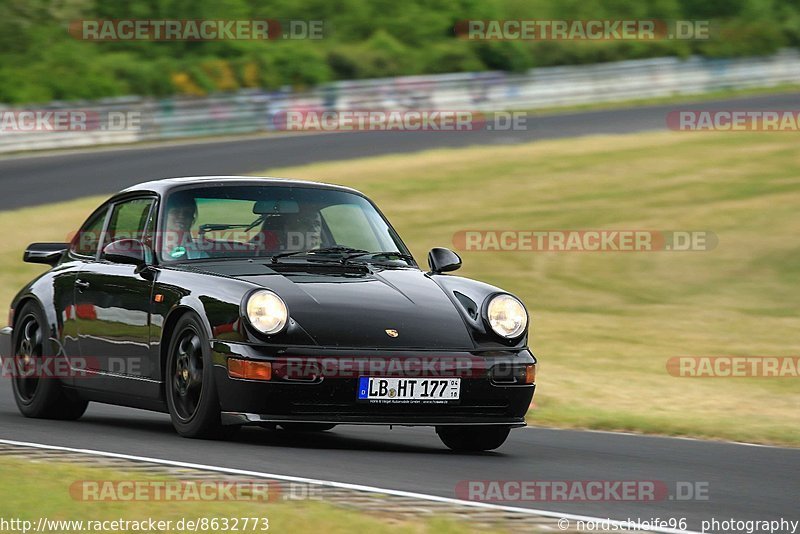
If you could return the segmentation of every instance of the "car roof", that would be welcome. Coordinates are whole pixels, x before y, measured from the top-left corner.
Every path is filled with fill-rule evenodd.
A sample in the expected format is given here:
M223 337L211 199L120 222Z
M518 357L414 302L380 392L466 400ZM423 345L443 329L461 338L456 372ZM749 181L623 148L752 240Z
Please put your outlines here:
M338 185L312 181L270 177L238 176L200 176L196 177L177 177L154 180L140 183L129 187L119 192L116 196L127 195L140 192L155 193L162 196L175 189L185 189L194 186L252 185L273 186L289 186L326 189L350 192L365 196L360 192L354 189Z

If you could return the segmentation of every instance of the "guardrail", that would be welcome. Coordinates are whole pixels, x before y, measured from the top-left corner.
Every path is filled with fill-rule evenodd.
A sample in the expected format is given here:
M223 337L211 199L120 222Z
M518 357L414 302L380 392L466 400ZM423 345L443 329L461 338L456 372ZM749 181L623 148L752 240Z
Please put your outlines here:
M800 84L800 50L788 49L770 57L727 59L710 59L694 57L684 60L671 57L587 65L540 68L518 75L496 72L467 73L334 82L306 92L250 90L201 98L181 97L162 99L130 97L88 102L56 102L28 108L0 107L0 153L32 150L128 143L191 137L251 133L281 130L282 126L277 118L285 111L400 110L414 109L468 111L528 110L559 106L702 93L718 90ZM40 128L28 129L19 126L21 114L31 111L80 111L87 117L85 128L77 131L50 131Z

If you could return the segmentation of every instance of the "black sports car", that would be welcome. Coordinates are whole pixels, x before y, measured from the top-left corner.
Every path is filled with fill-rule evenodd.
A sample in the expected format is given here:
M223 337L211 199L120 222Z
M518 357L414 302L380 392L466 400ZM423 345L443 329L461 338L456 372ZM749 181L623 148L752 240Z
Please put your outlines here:
M422 271L397 234L373 203L354 189L311 182L247 177L201 177L149 181L118 193L93 212L70 243L38 243L28 246L23 260L53 266L18 292L11 305L9 325L0 332L4 365L11 362L14 397L21 412L28 417L78 419L91 401L168 412L178 433L188 437L223 437L245 424L301 431L327 430L337 424L432 425L446 446L458 450L490 450L502 445L512 427L522 427L535 389L535 359L527 346L528 314L518 298L490 285L443 273L459 268L462 260L452 251L436 247L428 254L429 272Z

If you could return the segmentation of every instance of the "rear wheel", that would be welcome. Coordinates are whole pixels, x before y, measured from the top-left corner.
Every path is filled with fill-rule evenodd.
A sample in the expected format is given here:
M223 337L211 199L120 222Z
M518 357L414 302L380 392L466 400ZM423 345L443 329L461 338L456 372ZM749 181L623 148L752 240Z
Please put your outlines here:
M436 432L443 443L449 448L455 451L486 451L495 449L501 446L507 438L511 428L507 426L500 426L488 425L486 426L440 426L436 427Z
M57 356L53 355L50 339L50 331L44 313L36 303L28 302L20 308L13 335L14 359L14 367L12 379L12 387L16 403L20 412L27 417L72 420L80 418L86 410L88 402L80 399L75 393L67 391L62 385L58 371L68 367L56 361Z
M236 426L224 426L221 422L221 411L211 362L210 343L198 319L192 314L187 314L180 318L174 328L168 351L165 374L167 403L173 426L180 435L185 437L213 439L230 437L240 428Z
M293 432L318 432L330 430L336 426L335 424L317 423L283 423L279 425L285 430Z

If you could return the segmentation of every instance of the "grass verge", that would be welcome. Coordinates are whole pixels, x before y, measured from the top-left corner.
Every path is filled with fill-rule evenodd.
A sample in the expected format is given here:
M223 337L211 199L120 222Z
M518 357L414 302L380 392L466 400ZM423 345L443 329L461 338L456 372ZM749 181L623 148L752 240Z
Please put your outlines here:
M88 492L87 496L131 496L131 490L118 485L122 481L168 483L173 480L106 469L53 462L43 463L0 457L0 519L30 521L35 527L41 518L46 518L51 526L45 530L65 534L92 531L140 532L151 530L138 528L132 524L118 524L115 529L111 523L101 529L93 528L89 521L145 521L149 519L171 522L171 528L157 530L163 532L195 531L190 528L179 529L179 521L197 521L203 518L216 519L221 526L226 518L230 528L238 518L238 530L250 532L276 532L309 533L326 532L346 534L353 532L440 533L477 532L464 523L441 518L406 520L387 515L368 514L341 508L316 500L283 500L280 493L274 501L248 500L99 500L82 500L81 481L98 482L112 491ZM224 531L223 527L218 528L204 529L208 532ZM56 523L62 521L84 522L80 524ZM268 519L268 530L264 529L263 519ZM199 495L213 495L204 489ZM246 530L243 518L250 518Z

